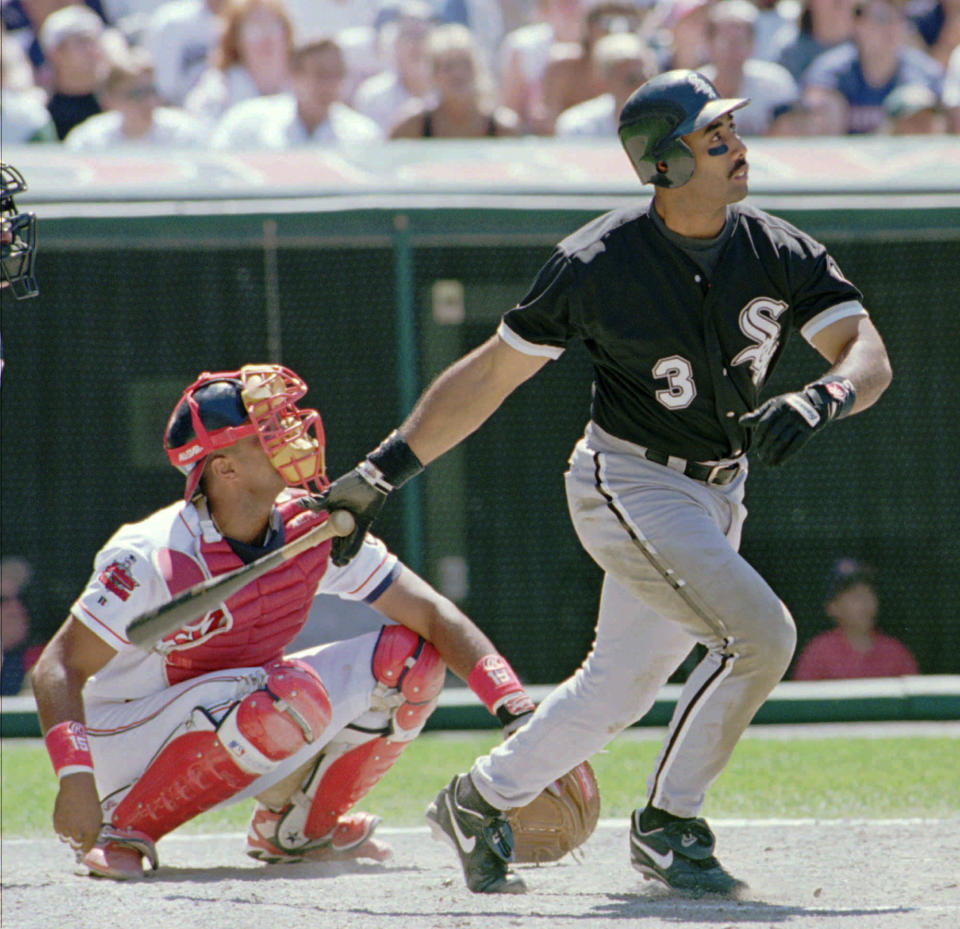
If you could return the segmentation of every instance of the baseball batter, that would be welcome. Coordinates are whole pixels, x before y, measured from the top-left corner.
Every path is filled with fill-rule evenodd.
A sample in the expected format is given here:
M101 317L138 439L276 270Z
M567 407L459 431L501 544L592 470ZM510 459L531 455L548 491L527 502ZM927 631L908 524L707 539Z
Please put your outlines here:
M506 660L467 617L401 563L373 536L366 537L357 556L346 568L329 564L329 541L315 545L258 577L214 609L163 638L149 652L133 646L125 634L130 621L194 585L236 569L297 539L327 518L300 505L310 491L325 487L323 430L318 412L296 405L307 385L291 371L277 365L249 365L237 371L205 373L186 390L171 415L164 438L169 458L186 476L185 498L136 523L121 527L97 555L91 579L34 668L33 685L46 744L60 782L53 827L93 875L121 879L142 876L144 859L157 868L156 840L214 805L257 796L247 841L247 854L267 863L359 857L385 859L391 850L371 836L380 818L352 810L421 730L443 685L446 665L463 677L510 732L534 707ZM303 627L315 595L366 601L391 621L376 632L285 656L284 650Z
M620 113L619 136L642 182L655 185L652 202L613 211L583 226L558 245L524 298L504 316L496 335L442 373L403 424L355 469L331 485L325 502L357 514L357 532L333 545L334 560L349 559L390 491L479 427L513 390L580 338L594 361L591 420L571 456L565 482L570 513L581 543L605 572L594 647L580 669L547 698L526 725L441 791L426 813L433 828L457 848L470 889L481 892L522 892L524 882L509 869L511 838L502 811L524 804L553 779L594 752L649 710L661 686L698 641L708 650L685 684L647 786L646 804L633 813L629 830L631 862L640 872L685 893L736 893L742 885L716 860L714 833L699 815L707 789L727 763L742 732L787 668L795 645L795 627L788 608L737 551L746 510L743 501L750 449L767 465L779 465L828 423L872 406L892 378L886 352L856 290L820 244L782 220L742 203L749 187L746 148L736 132L735 112L749 101L722 98L699 72L671 70L637 88ZM830 364L821 379L761 403L761 392L793 331L798 331Z

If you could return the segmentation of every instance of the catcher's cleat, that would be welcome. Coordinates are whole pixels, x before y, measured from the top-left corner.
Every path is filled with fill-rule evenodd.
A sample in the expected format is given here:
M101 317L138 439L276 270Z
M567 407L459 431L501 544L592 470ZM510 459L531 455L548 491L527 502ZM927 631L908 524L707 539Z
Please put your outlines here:
M384 861L391 857L393 853L391 846L371 838L381 818L372 814L358 811L341 817L332 831L319 839L312 839L295 847L281 844L282 840L277 831L282 814L271 810L257 803L247 834L247 855L266 864L293 863L304 861L327 862L367 858L377 861Z
M120 880L140 879L144 876L142 858L146 857L153 871L158 868L158 858L153 840L144 833L134 830L126 830L104 825L93 848L78 858L81 864L88 869L90 876Z
M640 811L634 811L631 821L630 848L632 866L649 879L657 879L671 888L693 896L708 894L734 896L747 886L727 873L714 856L715 838L707 823L701 818L675 820L662 827L643 832L640 827Z
M505 813L491 806L479 795L468 775L457 775L436 797L426 810L426 817L434 838L451 844L459 855L468 888L475 893L523 893L527 890L524 881L509 870L508 864L513 858L513 841L511 829Z

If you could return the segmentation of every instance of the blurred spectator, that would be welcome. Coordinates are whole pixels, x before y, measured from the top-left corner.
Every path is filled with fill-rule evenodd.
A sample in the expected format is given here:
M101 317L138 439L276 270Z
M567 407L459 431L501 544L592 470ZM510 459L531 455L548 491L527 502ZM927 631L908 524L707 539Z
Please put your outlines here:
M433 87L433 105L417 104L414 112L399 122L390 133L390 138L476 138L515 135L518 130L518 118L512 111L493 105L493 96L475 39L469 30L459 24L444 24L433 30L428 43Z
M96 93L106 73L108 62L102 45L103 21L86 6L70 5L50 14L43 23L39 33L39 40L45 56L52 68L52 86L47 106L56 128L57 138L62 140L72 128L88 117L102 111Z
M851 39L853 31L853 11L856 0L806 0L795 29L782 35L775 43L770 57L786 68L797 82L812 61L819 55Z
M162 146L167 149L199 147L205 143L205 125L180 108L162 106L154 81L152 64L145 48L131 50L126 63L112 65L99 96L105 112L90 117L71 131L63 142L66 147L76 151L109 151L132 145Z
M183 104L186 95L206 68L220 35L222 24L219 15L225 4L225 0L169 0L157 7L149 18L143 33L142 43L149 52L154 63L156 84L161 97L166 103L179 106Z
M774 60L781 44L795 36L801 10L799 0L752 0L758 13L754 25L754 57L763 60Z
M883 100L898 86L913 83L923 84L939 95L942 89L942 68L934 59L909 44L909 33L904 13L892 0L863 0L855 9L854 42L844 44L818 56L803 75L804 97L813 106L845 105L847 133L870 133L881 127L884 119Z
M907 84L896 88L884 101L883 106L886 118L885 131L894 135L945 134L948 130L947 116L937 95L925 85Z
M353 107L379 124L385 133L389 132L405 108L410 108L412 102L424 98L432 88L427 42L432 27L430 5L419 0L409 0L399 7L397 17L383 26L380 36L384 59L390 64L386 69L364 81L358 88L352 98Z
M3 0L0 10L0 22L5 30L16 40L26 54L33 69L36 83L49 90L51 77L49 66L39 40L39 29L50 14L75 2L81 2L95 12L105 25L109 21L100 0Z
M288 11L295 28L295 35L298 43L325 37L333 37L345 30L358 27L375 29L380 9L387 4L375 0L287 0Z
M799 88L790 73L780 65L752 57L754 24L756 20L756 8L747 0L721 0L710 9L708 30L710 63L700 67L700 72L713 82L722 98L750 98L750 105L734 114L739 135L762 135L767 133L778 109L791 104L799 97Z
M131 46L142 44L142 36L149 18L157 8L163 4L166 0L101 0L108 22L114 25L127 39Z
M924 42L930 55L945 67L954 49L960 45L960 0L911 0L906 7L906 13Z
M2 649L2 665L0 669L0 695L20 694L27 682L27 674L42 650L42 644L30 644L31 618L26 606L20 596L32 579L32 570L28 562L18 557L8 557L0 561L0 645Z
M597 41L606 35L639 31L644 17L639 4L631 2L602 2L586 8L579 41L575 43L554 43L543 78L544 129L549 127L551 132L556 118L566 109L602 94L604 89L601 77L596 70L593 55L593 49Z
M377 50L377 32L385 17L391 16L393 3L389 0L286 0L289 14L294 26L295 42L299 45L322 38L331 38L336 42L344 62L345 71L340 90L340 100L348 101L362 81L382 69Z
M546 134L552 131L552 117L547 118L543 104L543 76L550 58L550 51L555 43L574 43L578 41L582 26L584 0L539 0L536 4L536 21L508 32L501 44L500 57L500 102L509 109L517 113L523 126L535 133Z
M661 70L680 69L699 69L709 58L708 17L710 6L708 0L658 0L644 24L644 32L649 35L661 58Z
M658 73L658 62L655 54L635 32L606 35L596 43L593 50L595 65L605 91L597 97L574 106L562 112L555 123L557 137L583 136L609 139L616 136L619 114L628 97L642 84Z
M33 70L25 54L17 42L3 30L0 34L0 107L2 114L0 121L0 142L3 146L34 142L57 142L56 130L46 105L47 97L45 92L35 84Z
M942 102L947 114L949 131L955 133L960 133L960 46L958 46L951 55L948 61L942 96Z
M467 27L475 37L487 71L493 74L498 66L499 52L505 33L501 0L439 0L437 14L440 23L456 23Z
M230 106L252 97L276 94L290 90L290 57L293 47L293 28L283 0L227 0L222 16L223 30L213 54L213 63L200 76L184 99L184 109L210 123L216 122Z
M825 612L837 627L813 637L799 655L793 676L793 680L817 680L880 677L918 674L917 662L906 646L898 640L877 630L876 623L878 608L874 572L870 566L849 558L838 560L832 570L825 599Z
M846 134L846 106L839 100L835 106L809 106L802 97L791 104L779 107L775 110L767 135L780 137L839 135Z
M293 92L243 101L226 112L213 133L212 146L219 149L285 149L307 144L344 145L368 143L382 138L383 134L376 122L348 107L342 100L341 91L346 67L339 46L331 39L315 39L295 48L291 55L290 67Z

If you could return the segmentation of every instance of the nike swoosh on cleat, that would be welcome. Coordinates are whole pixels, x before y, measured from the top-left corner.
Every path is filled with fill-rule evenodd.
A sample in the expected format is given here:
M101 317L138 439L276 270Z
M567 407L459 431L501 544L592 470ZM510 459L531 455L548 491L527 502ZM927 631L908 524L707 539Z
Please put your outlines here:
M673 851L669 850L666 854L659 853L634 837L631 837L632 841L642 852L650 857L655 864L664 869L668 868L673 864L674 856Z
M476 837L467 837L460 828L450 799L450 795L446 794L443 801L446 803L455 835L456 842L460 849L465 854L470 854L474 849L476 842Z

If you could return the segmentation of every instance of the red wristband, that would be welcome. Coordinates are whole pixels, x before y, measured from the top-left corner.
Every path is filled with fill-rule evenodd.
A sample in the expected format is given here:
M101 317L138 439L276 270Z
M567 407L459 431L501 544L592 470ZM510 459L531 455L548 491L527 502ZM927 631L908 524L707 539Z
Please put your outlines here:
M81 772L94 772L93 761L90 751L85 726L78 721L64 721L52 727L47 733L44 740L55 772L58 778Z
M511 716L515 717L534 710L535 705L524 689L515 672L504 657L494 652L480 659L471 671L467 680L468 685L481 700L491 713L495 715L500 708L505 708Z

